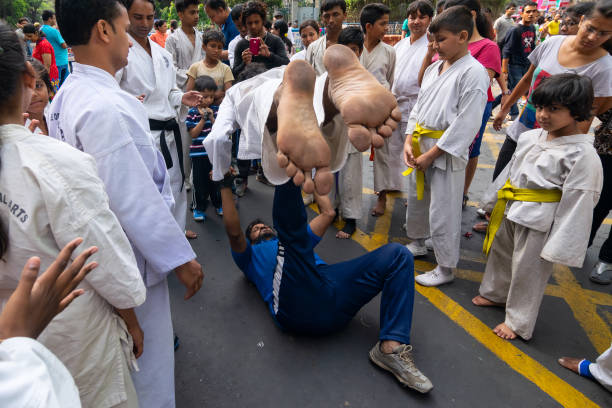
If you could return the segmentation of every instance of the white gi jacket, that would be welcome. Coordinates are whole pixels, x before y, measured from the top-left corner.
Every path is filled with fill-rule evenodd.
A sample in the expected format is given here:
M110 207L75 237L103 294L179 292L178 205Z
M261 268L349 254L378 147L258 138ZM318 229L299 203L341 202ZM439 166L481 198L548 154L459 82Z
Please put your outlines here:
M419 93L420 87L418 83L418 74L424 58L427 52L427 47L428 43L427 36L424 35L412 44L410 42L410 37L404 38L394 46L396 53L396 60L393 83L391 90L397 100L399 108L402 114L402 121L407 122L411 111L415 103Z
M52 102L48 120L50 136L64 141L94 156L100 176L104 182L110 201L110 207L117 216L131 243L142 275L147 288L164 280L168 274L178 266L195 259L195 255L181 228L177 224L170 211L173 201L168 175L163 157L156 148L148 126L148 115L142 104L133 96L120 89L114 77L107 72L95 67L75 63L73 72L66 81Z
M3 341L0 345L0 384L0 406L7 408L81 408L78 390L70 374L63 364L47 349L41 344L33 339L22 337L15 337Z
M176 70L176 84L180 89L184 91L187 83L187 72L193 63L200 61L204 58L205 54L202 48L202 38L201 33L194 28L195 36L195 47L188 37L180 27L171 35L166 40L165 48L172 56L173 63Z
M91 259L99 263L98 268L91 272L79 286L87 291L51 321L39 338L69 369L79 387L84 406L108 407L126 400L122 361L131 359L131 342L121 320L111 308L127 309L138 306L145 301L145 289L128 241L115 215L110 211L104 185L98 176L95 162L92 157L49 137L31 134L25 127L17 125L0 125L0 161L3 165L0 174L0 217L9 237L9 247L0 264L0 300L3 305L17 286L23 266L31 256L40 256L42 272L54 261L61 248L76 237L83 237L83 243L79 250L95 245L100 249ZM128 347L122 351L122 344Z
M484 195L484 208L491 211L497 200L497 192L509 178L514 187L533 189L557 189L562 191L561 201L549 203L509 201L506 207L506 217L511 221L531 229L549 233L540 256L547 261L563 264L572 267L582 267L586 253L592 221L593 209L598 202L603 183L603 172L601 162L593 146L594 136L586 134L581 134L556 138L547 142L548 132L542 129L535 129L521 134L514 156Z
M364 46L360 59L361 64L388 90L391 89L393 82L396 63L396 56L395 49L384 42L380 41L371 52Z
M326 36L322 36L317 40L309 45L306 51L306 60L314 69L317 76L319 76L326 72L326 69L323 63L323 57L326 50L327 46Z
M450 66L441 76L439 72L444 61L437 61L430 65L425 72L417 101L409 116L406 131L406 137L411 137L417 123L429 130L445 130L440 140L426 137L420 137L420 152L426 152L436 145L450 156L451 171L463 171L467 165L469 148L481 126L483 112L487 101L487 90L490 82L489 77L484 67L468 53ZM432 166L447 171L447 155L442 155L433 161Z

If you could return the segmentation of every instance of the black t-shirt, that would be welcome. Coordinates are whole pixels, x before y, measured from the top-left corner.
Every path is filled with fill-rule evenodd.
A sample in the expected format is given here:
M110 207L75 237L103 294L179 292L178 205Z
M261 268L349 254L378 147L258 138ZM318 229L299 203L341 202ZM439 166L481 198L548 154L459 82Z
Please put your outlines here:
M277 67L289 64L289 59L287 55L285 44L279 37L267 32L264 38L264 42L268 46L270 53L270 57L264 57L260 55L254 56L253 55L252 62L263 63L268 70ZM237 78L240 73L246 66L242 59L242 52L249 48L249 40L245 39L241 39L236 46L234 59L235 63L233 70L234 77Z
M528 57L536 46L536 33L533 25L526 26L521 24L513 28L507 33L503 50L503 59L509 58L509 65L516 65L527 66L530 64Z

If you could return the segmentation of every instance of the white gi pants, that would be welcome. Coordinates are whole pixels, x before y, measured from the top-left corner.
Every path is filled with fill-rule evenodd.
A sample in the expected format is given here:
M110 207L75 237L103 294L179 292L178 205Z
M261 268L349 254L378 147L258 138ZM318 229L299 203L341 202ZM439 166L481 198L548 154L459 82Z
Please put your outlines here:
M375 149L373 166L374 170L374 190L378 192L383 191L404 191L403 178L401 174L406 167L403 161L403 149L405 138L405 131L407 126L407 122L400 122L398 127L392 134L390 138L385 139L384 145L380 148Z
M180 163L178 159L178 152L175 141L174 134L172 131L165 131L166 142L172 159L173 165L168 171L171 188L175 203L171 211L177 223L182 230L184 230L186 225L187 199L186 191L183 185ZM161 131L153 131L152 133L156 140L156 144L159 150L159 138L161 135ZM182 140L184 146L186 140L182 134ZM185 173L185 178L189 177L189 173Z
M598 358L595 363L589 365L589 370L596 380L602 384L607 390L612 392L612 346L602 353Z
M417 200L416 183L416 170L408 178L408 185L407 189L408 195L406 213L406 225L407 237L411 239L424 239L431 237L438 265L449 268L456 268L459 259L460 245L463 188L464 184L465 170L455 171L450 170L451 166L450 160L447 160L447 170L443 170L430 166L425 172L425 181L424 196L422 200Z
M334 195L334 207L339 208L341 216L345 219L362 219L362 199L363 189L362 170L363 164L362 153L352 149L355 152L349 153L346 161L342 169L334 177L335 184L333 189Z
M537 317L545 289L553 270L553 264L540 257L548 233L533 230L508 220L504 218L497 232L489 254L484 276L479 291L480 295L494 302L506 303L506 313L505 324L518 335L528 341L532 336Z
M147 297L145 303L134 309L144 333L143 355L137 360L140 371L131 373L137 393L140 406L148 408L175 408L174 359L174 353L173 330L171 318L169 296L167 280L163 279L160 283L147 288Z

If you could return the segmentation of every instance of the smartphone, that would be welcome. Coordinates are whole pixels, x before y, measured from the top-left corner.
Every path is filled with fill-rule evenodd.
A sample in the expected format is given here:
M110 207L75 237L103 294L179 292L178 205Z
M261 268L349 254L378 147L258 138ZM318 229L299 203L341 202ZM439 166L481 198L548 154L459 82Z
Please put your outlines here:
M261 38L257 37L255 38L250 38L249 41L249 48L252 55L255 56L259 55L259 53L261 42Z

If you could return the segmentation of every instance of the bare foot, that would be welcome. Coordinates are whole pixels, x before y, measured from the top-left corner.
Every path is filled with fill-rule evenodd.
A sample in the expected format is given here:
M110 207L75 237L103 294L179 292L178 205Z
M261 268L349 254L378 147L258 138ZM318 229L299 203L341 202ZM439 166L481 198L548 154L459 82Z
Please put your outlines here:
M352 236L343 231L338 231L336 235L336 238L339 239L350 239L351 237Z
M324 195L330 192L333 181L333 176L329 168L331 153L329 146L323 137L318 125L313 106L314 85L316 76L312 67L305 61L297 60L289 64L285 70L282 84L277 91L278 100L277 113L278 120L277 143L279 151L277 156L280 167L285 168L287 176L292 177L296 185L303 185L303 190L307 193L312 193L316 187L317 193ZM311 169L316 169L314 184L311 177Z
M372 210L371 215L376 217L384 215L386 207L386 192L382 191L378 194L377 203L374 209Z
M481 306L488 307L486 306L501 307L505 307L505 304L503 303L494 302L482 296L478 295L472 299L472 303L477 306Z
M507 340L511 340L516 338L517 337L516 333L512 330L504 323L501 323L493 329L494 334L495 333L500 337Z
M384 138L390 137L393 130L397 128L401 115L395 98L390 91L386 90L359 62L355 54L345 46L333 45L326 50L324 57L324 64L328 73L328 87L329 97L340 112L348 128L348 136L355 148L361 151L367 150L370 146L381 147L384 143Z
M562 366L578 374L579 374L579 365L582 360L583 359L568 357L562 357L558 359L558 363Z
M345 219L345 224L343 228L336 234L336 238L341 239L350 239L353 234L356 230L356 220L354 219Z
M198 237L197 233L191 230L186 230L185 233L186 238L191 240L193 239L197 239Z

